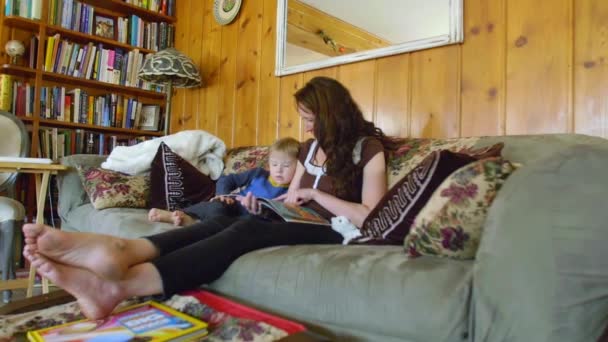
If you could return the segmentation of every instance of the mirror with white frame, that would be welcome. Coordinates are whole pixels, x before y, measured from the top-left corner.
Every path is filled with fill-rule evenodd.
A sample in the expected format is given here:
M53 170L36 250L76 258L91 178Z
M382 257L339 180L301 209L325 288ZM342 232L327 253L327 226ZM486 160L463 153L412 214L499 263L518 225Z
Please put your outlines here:
M277 16L276 75L285 75L374 58L462 42L463 13L462 0L294 0L278 0Z

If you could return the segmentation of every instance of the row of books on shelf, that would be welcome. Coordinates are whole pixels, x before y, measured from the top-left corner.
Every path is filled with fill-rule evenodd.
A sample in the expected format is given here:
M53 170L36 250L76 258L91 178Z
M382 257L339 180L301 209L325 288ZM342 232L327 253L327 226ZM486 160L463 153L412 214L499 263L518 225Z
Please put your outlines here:
M5 16L9 16L14 15L36 20L41 19L42 0L5 0L4 8L5 10Z
M160 120L160 105L144 104L135 98L124 96L120 94L110 93L102 95L91 95L86 91L79 88L66 91L65 87L41 87L41 109L40 114L42 118L48 119L107 127L124 128L131 129L131 128L156 131Z
M142 48L158 51L174 46L174 41L175 29L174 25L163 22L147 22L135 15L132 15L128 18L119 18L118 24L117 39L119 42Z
M161 117L160 106L155 104L145 104L136 98L125 96L121 94L111 93L100 95L93 95L82 89L78 88L68 90L64 87L40 87L40 118L107 127L158 131ZM5 88L2 84L7 75L0 75L0 110L8 111L17 116L33 117L35 88L27 82L19 81L13 82L13 89L5 92Z
M57 161L63 157L74 154L89 154L108 155L116 146L131 146L146 140L150 138L143 136L136 137L130 136L130 137L104 133L88 131L80 129L71 129L43 128L39 130L39 136L38 155L42 158L48 158Z
M63 21L65 17L71 17L65 21L69 20L73 23L77 23L81 20L74 20L75 12L80 10L80 14L79 19L86 14L89 21L92 25L93 19L93 11L87 12L83 8L93 8L89 5L86 5L74 0L51 0L49 11L49 22L55 24ZM14 15L36 20L41 20L42 4L42 0L5 0L5 16ZM124 0L125 3L131 4L151 11L170 16L174 16L175 10L175 0ZM92 33L92 31L83 31L79 29L76 31ZM74 29L75 26L69 27L61 25L64 27ZM60 21L56 21L57 17Z
M0 110L13 113L16 116L18 112L22 116L32 116L34 100L33 98L34 88L29 82L18 81L14 81L12 76L5 74L0 74Z
M43 67L45 71L71 76L117 84L132 86L141 85L145 88L151 88L162 91L161 87L153 86L137 79L137 71L143 61L143 54L136 49L125 54L122 49L104 49L101 43L96 45L91 42L84 44L61 39L59 34L47 37L46 46L45 44ZM35 35L30 39L29 56L29 67L36 68L39 36ZM129 59L132 65L128 64Z
M68 29L89 34L93 34L95 9L93 6L72 0L62 0L64 1L50 0L49 17L48 24L55 25Z
M101 42L96 45L92 42L82 44L61 38L60 33L47 37L44 54L44 71L51 72L91 80L131 87L137 87L148 90L162 92L164 87L138 79L138 72L144 61L144 54L137 49L126 52L120 48L105 48ZM36 49L32 48L31 52L35 53ZM34 40L33 45L38 44Z
M168 47L173 46L174 36L174 25L163 22L148 22L133 14L126 17L117 17L95 13L95 8L89 5L73 0L51 0L49 16L49 24L56 25L71 30L115 40L125 44L128 44L142 48L158 51Z
M175 0L124 0L124 2L152 11L157 12L169 16L175 16Z

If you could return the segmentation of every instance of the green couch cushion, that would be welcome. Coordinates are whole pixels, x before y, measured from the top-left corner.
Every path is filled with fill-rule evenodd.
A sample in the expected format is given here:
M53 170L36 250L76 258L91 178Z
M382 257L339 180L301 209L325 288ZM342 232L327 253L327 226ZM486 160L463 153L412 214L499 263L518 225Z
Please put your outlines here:
M137 238L167 231L172 229L176 229L172 224L161 222L152 222L148 221L148 209L134 208L108 208L100 210L96 210L91 203L80 206L72 210L62 218L61 230L97 233L122 237L125 238Z
M221 292L248 303L298 320L316 323L333 331L341 331L342 336L336 336L337 340L351 341L355 340L384 341L394 340L413 341L461 341L467 332L471 279L472 262L425 257L410 260L404 253L402 246L382 246L302 245L296 246L270 248L252 252L236 260L221 278L210 285Z
M594 145L573 145L526 165L512 175L498 194L489 213L474 269L474 335L476 341L595 341L608 321L608 214L606 203L608 190L608 149L606 140Z

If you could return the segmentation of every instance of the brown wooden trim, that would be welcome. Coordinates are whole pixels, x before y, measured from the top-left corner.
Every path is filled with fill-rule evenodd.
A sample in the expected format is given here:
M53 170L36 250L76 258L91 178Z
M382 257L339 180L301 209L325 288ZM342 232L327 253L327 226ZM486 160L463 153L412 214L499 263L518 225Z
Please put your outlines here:
M287 21L288 29L287 42L329 56L337 56L354 52L375 49L392 45L392 43L370 33L360 28L350 24L308 5L296 0L288 1ZM322 31L335 45L325 42L323 36L319 33Z
M46 308L56 305L64 304L75 300L75 298L64 290L56 290L44 295L34 296L30 298L14 301L4 306L0 307L0 315L16 314L23 313Z

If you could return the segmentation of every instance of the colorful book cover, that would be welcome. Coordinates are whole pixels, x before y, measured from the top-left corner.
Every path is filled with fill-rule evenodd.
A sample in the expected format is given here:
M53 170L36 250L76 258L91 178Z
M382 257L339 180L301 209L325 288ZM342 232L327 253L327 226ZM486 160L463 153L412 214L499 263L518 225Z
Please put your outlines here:
M329 221L310 208L289 204L280 201L261 198L260 201L262 206L269 209L280 216L284 221L289 222L308 223L313 224L330 225Z
M155 341L176 341L190 339L207 335L207 323L179 312L167 306L156 302L149 301L144 303L127 307L115 313L104 319L96 320L85 319L53 327L28 332L28 339L33 342L72 341L132 341L136 340Z

